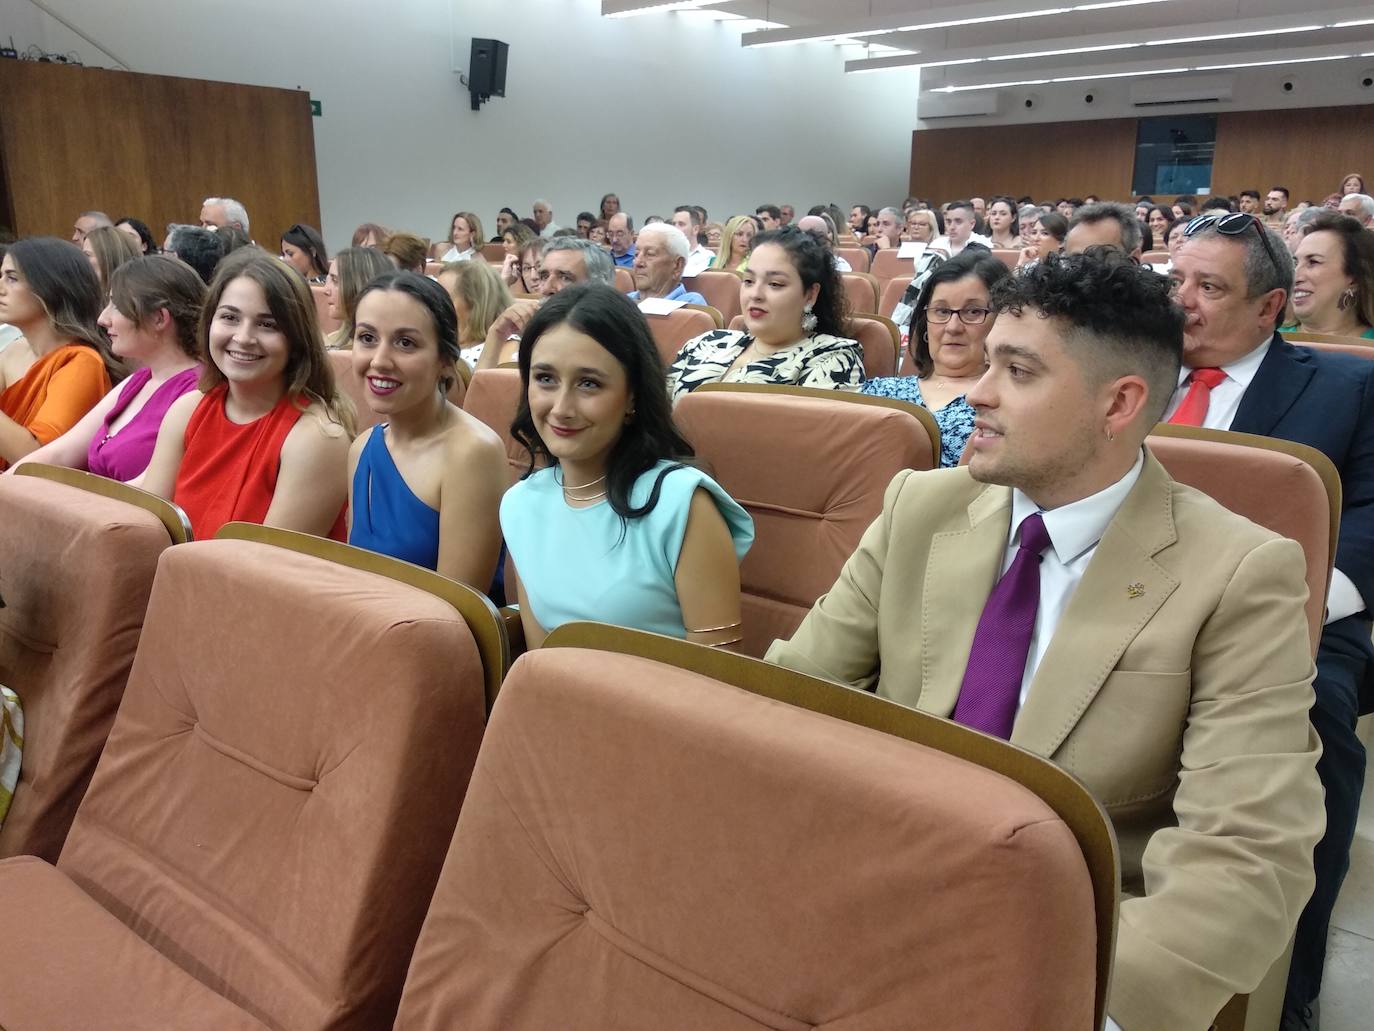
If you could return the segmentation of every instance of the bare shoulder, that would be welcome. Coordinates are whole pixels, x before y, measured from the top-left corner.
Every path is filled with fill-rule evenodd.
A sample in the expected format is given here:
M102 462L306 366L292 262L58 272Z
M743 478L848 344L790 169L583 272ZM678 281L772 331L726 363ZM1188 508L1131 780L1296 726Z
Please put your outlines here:
M284 459L321 457L330 456L347 457L352 441L346 428L331 418L324 406L317 402L311 404L302 414L288 434L283 444L282 453Z
M323 404L313 400L304 411L292 431L293 435L303 429L307 433L313 433L325 439L341 439L346 442L351 441L351 435L346 427L337 420Z
M206 395L198 389L193 389L177 398L168 408L163 421L164 425L175 425L179 424L184 428L190 420L191 416Z
M498 433L482 421L455 406L456 418L444 435L444 448L447 456L451 461L478 462L500 462L504 464L506 460L506 450L504 441Z

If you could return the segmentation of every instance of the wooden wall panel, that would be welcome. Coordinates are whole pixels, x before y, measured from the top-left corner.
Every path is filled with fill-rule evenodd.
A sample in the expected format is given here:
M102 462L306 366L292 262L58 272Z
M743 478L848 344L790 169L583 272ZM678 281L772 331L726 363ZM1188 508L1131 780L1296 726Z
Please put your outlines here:
M1092 193L1105 198L1126 196L1130 191L1136 135L1135 119L1106 120L921 130L913 133L910 194L942 201L1003 193L1019 196L1028 194L1040 201Z
M196 222L204 196L234 196L247 206L254 240L275 251L282 230L298 221L320 227L313 129L308 96L305 92L79 67L0 59L0 161L13 229L20 235L52 234L68 238L74 218L85 209L104 210L114 218L130 215L144 219L160 242L168 222Z
M1319 203L1327 195L1339 189L1342 177L1353 170L1364 175L1369 186L1374 186L1374 105L1227 113L1219 115L1213 186L1215 192L1236 193L1241 189L1256 188L1263 194L1274 184L1289 187L1292 201L1307 199Z

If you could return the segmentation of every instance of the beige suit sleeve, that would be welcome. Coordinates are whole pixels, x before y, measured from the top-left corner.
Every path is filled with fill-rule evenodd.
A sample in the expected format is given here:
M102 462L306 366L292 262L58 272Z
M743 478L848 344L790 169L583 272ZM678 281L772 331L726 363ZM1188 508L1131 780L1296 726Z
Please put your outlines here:
M818 600L789 641L776 640L765 655L766 660L809 675L833 680L859 689L873 690L879 675L878 604L889 543L894 507L911 470L898 473L886 490L882 512L865 532L855 553L849 558L832 588Z
M1155 832L1142 855L1146 896L1123 902L1109 1012L1126 1031L1203 1029L1233 994L1253 991L1286 945L1313 885L1312 852L1324 829L1323 795L1314 767L1321 749L1308 720L1314 674L1305 613L1304 558L1297 543L1271 539L1242 558L1215 609L1197 637L1192 656L1192 698L1183 735L1179 782L1174 802L1178 825Z

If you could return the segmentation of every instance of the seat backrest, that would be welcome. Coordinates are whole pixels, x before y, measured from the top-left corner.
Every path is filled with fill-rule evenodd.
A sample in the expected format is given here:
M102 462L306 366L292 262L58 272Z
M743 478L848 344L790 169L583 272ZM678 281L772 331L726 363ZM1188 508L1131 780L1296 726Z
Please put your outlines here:
M880 288L876 279L868 273L851 272L841 274L852 312L856 314L874 314L878 312Z
M504 243L488 243L481 246L480 251L481 256L485 261L499 265L504 264L505 252Z
M859 342L863 350L864 374L865 380L896 375L898 362L899 342L895 325L884 316L870 315L852 315L850 330L851 338ZM731 320L729 328L735 331L745 331L745 322L742 315Z
M900 276L889 280L883 285L879 303L879 312L890 319L896 306L901 300L913 277L909 276Z
M754 518L756 538L741 567L744 622L742 652L760 657L774 639L790 637L819 596L829 590L866 529L881 511L884 492L894 475L904 469L929 469L938 466L939 434L931 414L913 404L836 391L710 383L680 399L674 417L705 468Z
M724 321L727 325L741 313L740 293L741 279L735 272L708 269L693 277L684 278L683 282L686 289L700 293L709 305L720 312Z
M1142 254L1141 261L1145 265L1165 264L1171 260L1171 256L1167 250L1154 250Z
M1020 256L1020 251L1012 249L993 249L992 254L1000 260L1008 269L1016 269Z
M326 335L337 331L341 326L341 320L329 315L329 306L324 285L312 284L310 288L315 305L317 316L321 331Z
M1015 1027L1094 1027L1098 939L1093 878L1073 830L1043 799L1011 778L932 748L640 656L555 646L525 655L513 667L493 718L410 971L396 1025L397 1031L438 1031L457 1027L590 1029L652 1027L662 1031L837 1028L862 1031L914 1026L979 1031Z
M901 275L914 275L914 259L898 259L898 250L890 249L879 249L874 256L870 271L881 283Z
M477 647L463 617L435 595L386 577L248 540L212 540L172 548L162 556L125 700L57 866L169 960L272 1028L377 1028L389 1026L415 940L466 789L484 724L483 670Z
M0 857L31 854L55 863L89 782L123 695L139 638L159 556L174 542L163 522L150 509L31 475L0 476L0 681L20 698L24 717L24 742L19 779L0 836ZM121 484L109 484L131 495L141 493Z
M359 433L381 421L381 417L367 404L367 387L365 378L356 373L353 363L353 353L351 349L327 351L339 390L350 398L355 408L356 429ZM447 396L450 401L461 408L464 404L466 393L466 381L462 375L458 375Z
M1315 449L1286 441L1226 431L1161 425L1147 438L1147 446L1173 479L1206 493L1224 507L1280 535L1295 540L1302 546L1307 564L1307 613L1314 654L1321 634L1341 508L1339 475L1329 460Z
M615 266L614 271L614 286L620 293L627 294L633 292L636 288L632 272L627 268L619 266Z
M1359 338L1344 338L1326 337L1322 341L1312 340L1298 340L1289 337L1301 346L1319 352L1336 353L1345 354L1364 359L1374 359L1374 340L1363 340Z
M870 267L870 257L867 249L859 246L841 246L834 248L835 255L846 260L854 272L868 272Z
M646 319L665 369L673 363L682 347L687 341L717 328L718 313L713 315L712 310L697 306L685 306L663 315L646 315Z
M512 436L511 427L518 410L522 388L519 369L509 368L476 370L467 389L464 410L480 420L500 435L505 445L513 483L529 469L529 456L525 448Z

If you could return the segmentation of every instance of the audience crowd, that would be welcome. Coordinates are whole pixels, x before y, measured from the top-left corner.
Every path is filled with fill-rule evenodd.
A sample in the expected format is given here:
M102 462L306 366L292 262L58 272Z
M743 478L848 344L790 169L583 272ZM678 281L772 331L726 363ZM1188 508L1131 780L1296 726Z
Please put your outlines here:
M755 538L752 517L701 467L674 421L674 406L706 383L785 385L869 395L928 409L940 429L940 472L900 474L858 549L791 639L774 643L768 659L950 718L1049 756L1079 776L1110 811L1122 842L1124 891L1110 1026L1204 1028L1231 993L1252 991L1295 933L1284 1027L1316 1028L1327 928L1348 862L1365 765L1354 721L1374 706L1374 361L1306 343L1374 341L1374 200L1354 173L1320 203L1294 202L1286 187L1168 200L991 196L873 206L763 204L717 221L693 203L637 221L612 192L563 228L548 201L498 212L490 240L478 214L459 209L438 241L367 222L332 256L316 227L292 224L271 253L252 241L248 209L234 198L207 197L196 220L168 226L161 247L140 219L81 212L70 237L0 241L0 469L34 461L90 471L176 501L201 539L238 519L327 536L424 566L518 605L527 648L567 621L592 618L725 648L741 641L740 564ZM1330 457L1344 490L1339 542L1315 667L1305 624L1302 551L1170 479L1145 442L1159 421L1296 440ZM893 250L906 283L885 310L907 345L899 374L867 377L855 306L846 283ZM478 371L511 364L522 386L509 430L527 465L513 487L503 437L449 398ZM684 305L705 306L704 273L738 284L738 320L690 339L666 362L649 322ZM358 412L341 387L329 350L343 350L369 411Z

